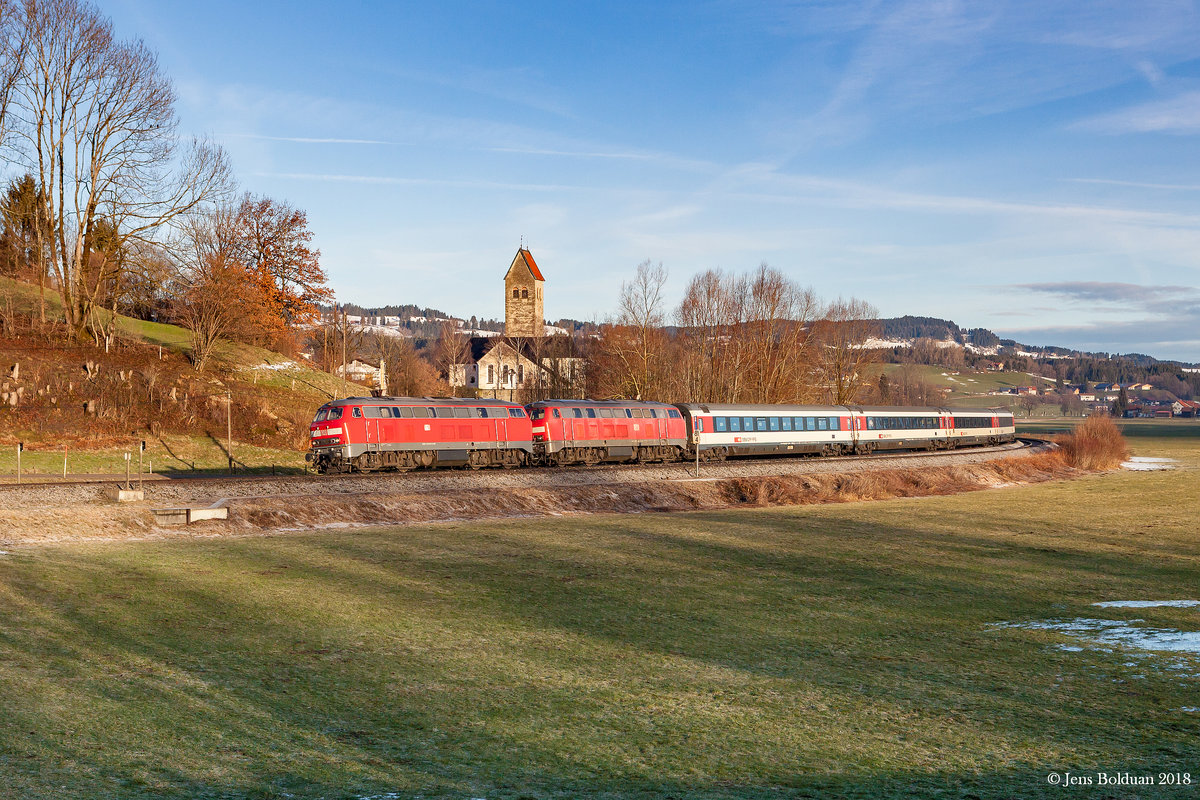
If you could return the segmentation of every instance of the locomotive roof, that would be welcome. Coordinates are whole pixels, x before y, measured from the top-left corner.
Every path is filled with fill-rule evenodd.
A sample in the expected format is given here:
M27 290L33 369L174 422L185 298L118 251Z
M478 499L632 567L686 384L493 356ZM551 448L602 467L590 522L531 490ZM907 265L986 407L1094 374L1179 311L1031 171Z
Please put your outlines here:
M371 404L385 405L412 406L422 407L431 405L446 406L491 407L523 407L518 403L492 399L429 397L351 397L329 401L326 406L337 406Z
M532 406L579 407L657 407L668 408L675 407L669 404L656 401L622 400L608 400L546 399L528 404Z

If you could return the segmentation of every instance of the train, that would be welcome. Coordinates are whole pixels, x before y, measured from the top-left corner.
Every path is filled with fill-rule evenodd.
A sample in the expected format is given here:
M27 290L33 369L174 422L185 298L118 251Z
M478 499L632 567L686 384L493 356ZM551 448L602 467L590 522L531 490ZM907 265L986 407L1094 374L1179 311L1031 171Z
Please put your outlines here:
M969 409L965 408L665 403L653 401L541 400L527 405L491 399L388 397L352 397L328 402L318 409L310 426L310 447L305 459L320 473L376 472L455 467L474 469L537 466L560 467L606 463L660 463L696 460L710 462L742 457L859 455L888 450L928 450L1007 443L1015 439L1014 417L1008 409Z

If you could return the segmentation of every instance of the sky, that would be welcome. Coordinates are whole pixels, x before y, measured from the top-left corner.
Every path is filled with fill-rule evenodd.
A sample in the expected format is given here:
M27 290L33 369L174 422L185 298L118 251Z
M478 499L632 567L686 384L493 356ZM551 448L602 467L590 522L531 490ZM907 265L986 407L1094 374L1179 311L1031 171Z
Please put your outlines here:
M145 40L176 84L182 130L214 139L229 151L242 190L283 200L305 211L338 300L369 306L414 302L464 317L503 318L503 274L523 240L546 276L546 317L602 321L614 312L620 287L646 259L668 269L667 300L676 304L693 275L712 268L744 273L766 262L827 299L861 297L886 316L937 316L1027 342L1200 362L1200 8L1196 2L1052 2L748 2L294 2L99 0L120 36Z

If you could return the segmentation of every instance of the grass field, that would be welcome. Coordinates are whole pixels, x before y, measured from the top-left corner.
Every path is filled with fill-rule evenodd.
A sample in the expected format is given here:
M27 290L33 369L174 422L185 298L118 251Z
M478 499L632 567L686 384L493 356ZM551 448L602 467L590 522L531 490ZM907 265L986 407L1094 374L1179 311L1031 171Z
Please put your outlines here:
M228 458L225 440L213 437L155 436L142 432L147 446L143 459L145 471L157 474L178 475L225 474L228 469ZM138 466L138 448L142 438L130 438L122 444L86 450L66 449L67 475L123 475L125 471L124 453L131 453L131 472L136 478ZM300 450L254 446L234 441L233 453L239 473L263 472L296 473L305 471L304 452ZM61 477L63 473L64 450L48 450L44 444L26 449L21 455L22 474L27 480ZM16 452L14 447L0 447L0 484L16 482Z
M1200 599L1200 548L1194 522L1200 472L1200 426L1139 427L1131 441L1135 454L1180 459L1173 471L1109 473L1073 481L901 501L698 514L579 517L228 539L200 539L19 549L0 557L0 797L189 798L506 798L1045 797L1048 772L1190 772L1192 787L1053 792L1070 797L1195 797L1200 776L1200 657L1090 647L1062 633L994 624L1100 616L1181 631L1200 631L1200 608L1095 609L1104 600Z

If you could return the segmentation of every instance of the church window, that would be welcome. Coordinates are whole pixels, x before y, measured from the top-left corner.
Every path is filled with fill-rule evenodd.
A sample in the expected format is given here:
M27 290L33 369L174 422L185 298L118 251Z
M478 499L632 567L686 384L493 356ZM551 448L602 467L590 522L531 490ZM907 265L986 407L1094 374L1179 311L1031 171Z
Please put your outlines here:
M527 299L528 297L528 291L527 289L523 289L521 293L522 295L522 299Z
M518 376L517 381L518 385L524 384L524 373L523 364L518 367Z
M488 365L487 379L488 385L492 385L494 382L494 365Z
M519 290L515 288L513 290L513 298L515 299L519 299Z

